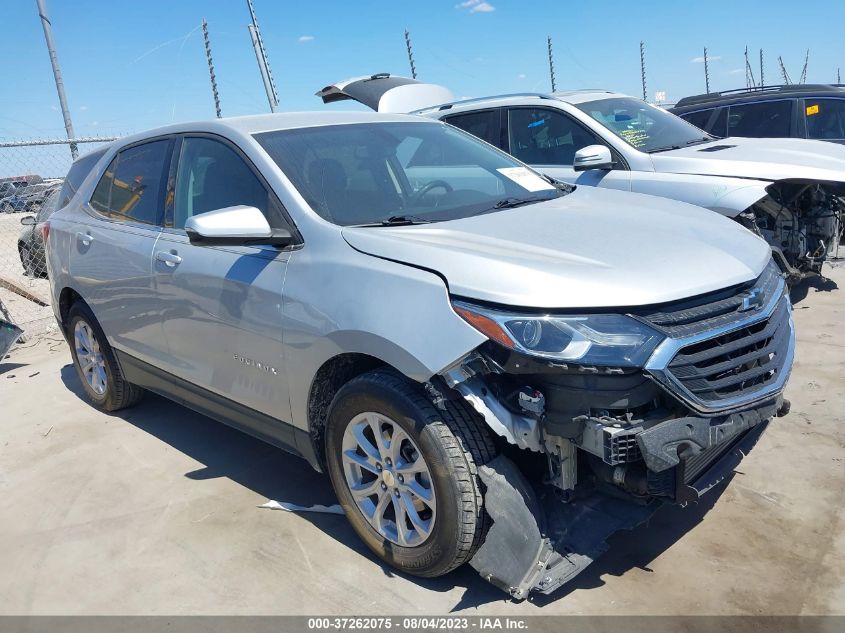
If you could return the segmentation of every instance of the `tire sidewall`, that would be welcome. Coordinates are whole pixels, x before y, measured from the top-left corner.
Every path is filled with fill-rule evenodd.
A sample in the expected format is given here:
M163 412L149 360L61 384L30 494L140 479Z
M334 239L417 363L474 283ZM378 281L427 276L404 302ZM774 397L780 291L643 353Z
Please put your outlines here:
M449 469L450 457L439 442L431 427L423 421L423 412L415 403L402 394L381 384L364 381L356 381L340 390L331 406L327 423L326 442L326 458L329 474L341 506L356 533L372 551L391 564L408 573L426 576L439 575L449 568L458 553L458 526L461 519L459 504L460 496ZM359 509L348 488L341 460L343 435L348 424L355 416L366 411L371 411L385 415L405 430L416 444L427 464L436 498L436 517L432 533L424 543L415 547L402 547L381 536L370 524Z

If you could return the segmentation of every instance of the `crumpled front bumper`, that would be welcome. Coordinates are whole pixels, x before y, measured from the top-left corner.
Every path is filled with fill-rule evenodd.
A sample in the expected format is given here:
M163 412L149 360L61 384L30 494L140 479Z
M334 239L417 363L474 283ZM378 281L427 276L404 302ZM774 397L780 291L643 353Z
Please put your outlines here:
M607 549L607 539L616 531L633 529L650 518L663 502L658 498L644 504L598 492L586 498L562 503L549 488L539 492L531 485L513 462L503 455L479 468L479 476L486 487L485 506L493 521L484 543L469 563L482 577L517 599L525 599L531 591L549 594L574 578ZM742 420L735 419L720 433L717 426L714 436L724 438L676 458L676 463L662 471L674 473L674 501L684 504L698 499L727 477L756 443L768 425L768 419L761 416L767 411L760 411L760 416L748 415ZM677 440L673 435L680 427L672 424L672 431L660 441L660 433L655 433L643 443L645 454L666 456L665 448ZM726 428L734 430L729 436Z

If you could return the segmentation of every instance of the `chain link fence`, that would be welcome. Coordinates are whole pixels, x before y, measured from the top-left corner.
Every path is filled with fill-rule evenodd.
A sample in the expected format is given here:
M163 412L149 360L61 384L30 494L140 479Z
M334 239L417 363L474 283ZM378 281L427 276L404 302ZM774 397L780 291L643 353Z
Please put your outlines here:
M76 147L81 155L113 140L110 136L69 140L55 139L29 140L0 142L0 319L8 321L23 329L25 338L33 338L54 328L55 322L52 311L44 250L39 224L48 218L54 207L65 176L73 160L71 148Z

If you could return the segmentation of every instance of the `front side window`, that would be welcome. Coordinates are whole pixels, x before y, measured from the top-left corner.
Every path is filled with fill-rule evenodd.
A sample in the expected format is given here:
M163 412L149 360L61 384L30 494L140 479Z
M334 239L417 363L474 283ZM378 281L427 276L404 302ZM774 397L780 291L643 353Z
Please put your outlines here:
M498 110L486 110L484 111L453 115L442 119L443 121L461 129L497 147L501 146L500 113Z
M677 116L640 100L629 97L603 99L577 104L578 108L590 116L634 148L647 153L676 149L713 140L712 136L702 134L701 130Z
M160 140L131 147L118 153L112 161L101 178L91 198L90 205L98 212L110 218L118 220L128 220L145 224L159 224L161 217L161 191L169 156L170 140Z
M596 136L567 115L559 111L546 108L516 108L508 110L508 124L510 153L524 162L533 165L552 165L571 166L574 162L575 153L584 147L596 144L603 144Z
M728 109L723 107L692 112L680 115L685 120L702 130L717 137L723 137L727 135L725 129L727 117L726 110Z
M807 134L809 138L827 140L840 140L845 139L845 99L819 99L815 100L805 99L805 113L807 125Z
M173 218L166 218L166 226L184 229L185 221L191 216L223 208L242 205L255 207L265 215L272 226L280 226L277 218L273 218L268 190L236 151L223 142L203 137L188 137L183 139L176 178Z
M731 106L728 115L728 136L760 138L769 138L790 137L791 123L792 101L780 100Z
M451 126L432 122L397 122L350 124L274 131L254 135L257 140L281 169L316 213L328 221L345 226L397 221L434 222L460 218L560 196L563 191L506 154Z

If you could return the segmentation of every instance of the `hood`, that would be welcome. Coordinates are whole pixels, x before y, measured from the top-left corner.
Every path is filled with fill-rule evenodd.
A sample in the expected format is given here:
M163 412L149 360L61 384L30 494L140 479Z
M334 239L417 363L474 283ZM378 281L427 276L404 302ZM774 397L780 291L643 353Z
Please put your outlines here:
M701 208L663 198L580 186L573 193L553 200L474 217L426 225L399 227L344 227L341 232L348 243L361 252L437 272L445 278L453 295L510 306L553 309L627 307L656 304L690 297L755 279L771 257L768 244L735 222Z
M819 141L789 138L748 138L731 137L707 143L659 153L651 154L655 170L659 172L671 173L726 176L774 181L785 179L805 179L841 182L845 180L845 146Z

